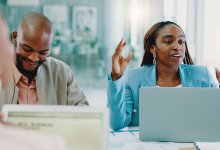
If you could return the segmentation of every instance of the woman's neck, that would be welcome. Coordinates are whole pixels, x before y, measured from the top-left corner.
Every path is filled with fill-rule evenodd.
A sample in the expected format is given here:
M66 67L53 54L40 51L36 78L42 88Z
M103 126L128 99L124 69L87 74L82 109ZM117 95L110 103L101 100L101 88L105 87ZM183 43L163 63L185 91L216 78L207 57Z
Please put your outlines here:
M161 86L162 87L173 87L181 84L181 82L178 71L178 66L176 67L169 67L165 66L157 65L157 85Z

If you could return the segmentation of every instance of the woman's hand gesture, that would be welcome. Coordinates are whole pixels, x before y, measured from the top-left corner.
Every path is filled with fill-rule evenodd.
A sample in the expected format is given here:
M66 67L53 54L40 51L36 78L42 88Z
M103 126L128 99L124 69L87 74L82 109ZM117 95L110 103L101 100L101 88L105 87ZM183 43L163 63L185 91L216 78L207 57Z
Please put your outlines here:
M119 79L122 75L129 63L132 57L132 52L129 52L128 56L125 59L123 55L122 57L122 50L123 48L126 44L126 42L122 39L119 43L115 50L115 51L112 57L112 79L115 80Z

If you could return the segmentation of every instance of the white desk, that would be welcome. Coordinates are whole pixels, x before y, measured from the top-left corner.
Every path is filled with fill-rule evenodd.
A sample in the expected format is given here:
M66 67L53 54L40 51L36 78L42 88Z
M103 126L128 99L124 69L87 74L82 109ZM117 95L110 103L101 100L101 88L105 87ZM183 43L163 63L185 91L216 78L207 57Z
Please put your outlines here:
M197 150L194 145L193 143L183 143L165 142L143 142L139 140L139 132L138 128L126 128L118 132L115 132L111 131L109 137L109 150Z

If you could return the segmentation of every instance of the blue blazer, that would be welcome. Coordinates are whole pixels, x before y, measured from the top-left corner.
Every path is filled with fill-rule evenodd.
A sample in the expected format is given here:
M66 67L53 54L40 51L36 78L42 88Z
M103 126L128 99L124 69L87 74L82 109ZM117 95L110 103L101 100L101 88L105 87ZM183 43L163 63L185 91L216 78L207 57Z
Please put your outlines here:
M110 110L110 125L113 130L118 130L127 126L139 126L139 88L143 86L156 87L156 65L147 65L138 68L130 70L123 74L121 78L115 81L112 80L111 75L108 76L108 91L107 89L108 98L107 105ZM179 73L182 87L218 87L219 83L214 79L206 67L202 66L190 65L181 64L179 67Z

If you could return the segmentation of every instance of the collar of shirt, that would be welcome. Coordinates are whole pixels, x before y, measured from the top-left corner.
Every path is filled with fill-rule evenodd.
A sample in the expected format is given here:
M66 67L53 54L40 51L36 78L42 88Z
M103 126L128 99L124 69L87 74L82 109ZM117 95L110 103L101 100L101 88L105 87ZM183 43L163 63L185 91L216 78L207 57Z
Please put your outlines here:
M29 86L29 88L36 88L36 75L31 82L31 84L28 83L28 78L21 74L15 65L13 67L13 75L15 84L18 85L18 84L21 86L25 86L25 87ZM19 84L20 83L21 83L23 84Z

